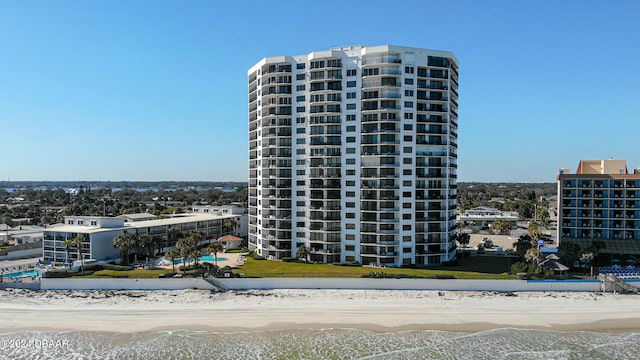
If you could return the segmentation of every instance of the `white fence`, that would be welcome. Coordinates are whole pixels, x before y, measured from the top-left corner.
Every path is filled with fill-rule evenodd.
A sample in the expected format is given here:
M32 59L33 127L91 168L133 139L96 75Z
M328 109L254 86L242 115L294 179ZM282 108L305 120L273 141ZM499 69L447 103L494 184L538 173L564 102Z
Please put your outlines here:
M461 291L497 291L501 292L524 291L600 291L600 281L580 280L576 281L570 280L543 281L509 280L465 280L410 279L384 279L362 278L245 278L235 279L218 279L224 286L232 290L257 289L359 289L386 290L438 290Z
M600 290L600 282L588 280L529 281L523 280L457 280L413 279L382 279L360 278L235 278L231 279L219 278L219 282L230 290L245 290L254 289L259 290L282 289L354 289L387 290L437 290L460 291L489 291L510 292L533 291L573 291L592 292ZM95 290L99 289L120 290L165 290L198 289L215 290L214 286L202 279L194 279L190 278L178 279L82 279L73 278L55 279L43 278L41 284L41 290Z
M159 279L101 279L89 278L85 279L75 278L43 278L41 281L41 290L171 290L196 289L214 290L216 288L201 278L187 278L181 279L175 278Z

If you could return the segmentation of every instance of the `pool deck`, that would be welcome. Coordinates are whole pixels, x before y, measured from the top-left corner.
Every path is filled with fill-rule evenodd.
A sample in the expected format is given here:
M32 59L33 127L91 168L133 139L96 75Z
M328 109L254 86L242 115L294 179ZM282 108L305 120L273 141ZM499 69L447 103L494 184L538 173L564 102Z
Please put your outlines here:
M11 272L15 272L23 270L27 270L35 267L38 261L43 259L40 257L32 258L13 260L4 260L0 261L0 273L4 269L11 269L10 273ZM13 270L14 267L17 270Z
M218 259L218 266L221 268L228 266L233 267L244 264L245 260L243 256L239 253L218 253L218 258L226 258L227 260L222 261ZM161 265L158 267L164 268L171 269L173 265L167 264L169 265ZM202 254L205 255L210 255L208 254ZM180 264L176 264L176 266L178 265Z

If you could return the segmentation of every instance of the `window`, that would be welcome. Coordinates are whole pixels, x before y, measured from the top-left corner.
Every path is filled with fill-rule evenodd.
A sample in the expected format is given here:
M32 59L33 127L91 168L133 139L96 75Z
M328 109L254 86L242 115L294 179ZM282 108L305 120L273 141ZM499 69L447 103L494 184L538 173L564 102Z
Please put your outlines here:
M354 170L346 170L346 175L350 175L352 176L356 175L356 171Z
M408 197L409 199L412 195L412 193L410 192L403 192L403 197Z
M346 197L355 197L355 192L349 191L346 192Z
M357 74L357 69L347 69L347 76L356 76Z
M412 124L404 124L404 130L411 131L413 130L413 128Z
M346 120L349 121L355 121L356 119L356 115L354 114L349 114L351 115L346 115Z
M412 90L405 90L404 93L405 96L410 96L410 97L414 96L414 91Z
M411 228L411 225L403 225L402 230L406 231L409 230L410 232Z
M69 225L73 225L74 223L74 221L72 220L68 220L67 224Z
M303 227L305 226L305 222L296 222L296 226L299 227Z
M406 78L405 81L405 85L413 85L414 83L414 79L410 78Z
M299 74L296 75L296 80L304 80L305 78L305 74L303 73Z
M296 149L296 154L299 155L304 155L305 153L305 149Z
M402 207L406 209L410 209L412 207L412 203L403 203L403 206Z
M91 226L97 226L97 221L93 220L91 222Z
M355 229L355 224L350 223L346 223L345 226L346 229Z
M346 207L349 208L355 208L355 202L346 202Z
M413 119L414 116L413 115L415 114L411 113L404 113L404 119Z
M357 185L355 183L355 181L351 180L347 180L346 182L346 186L353 186Z
M355 165L356 161L355 159L346 159L346 164L349 165Z
M296 206L303 207L305 206L305 202L303 201L297 201L296 204ZM303 214L302 216L304 216Z
M346 140L347 143L354 143L356 142L356 138L354 137L347 137Z
M297 102L304 102L305 100L305 96L303 95L301 96L297 96L296 99Z
M354 148L346 148L346 153L349 154L354 154L356 153L356 149Z
M305 112L305 107L303 106L299 107L296 107L296 112L301 113L301 112Z
M340 105L327 105L327 112L340 112Z
M407 67L409 66L405 67L405 73L409 74L413 74L414 72L414 67Z
M410 175L408 176L412 175L412 170L410 169L404 169L403 171L403 175Z
M296 123L300 124L305 123L305 118L303 117L299 117L297 118L296 119Z
M413 141L412 138L412 136L410 135L405 135L404 137L404 141L408 141L409 142Z
M347 87L350 88L356 87L356 81L348 81L347 83Z
M304 91L305 89L305 85L297 85L296 87L296 91Z
M356 126L347 126L346 129L347 132L355 132L356 130Z
M402 217L405 220L410 220L412 218L411 214L403 214Z
M414 107L414 103L411 101L405 101L404 103L404 107L407 108L412 108Z
M348 92L347 95L347 99L355 99L357 97L356 92Z
M346 213L346 218L350 218L351 219L355 218L355 213ZM347 239L350 240L355 240L355 237L353 234L352 236L354 236L354 238L352 239Z
M412 186L412 181L410 180L404 180L403 182L403 186L408 186L408 187Z
M403 236L403 242L411 242L411 236Z
M297 63L296 66L297 69L305 69L305 63Z
M306 130L305 128L297 128L296 131L297 134L304 134Z
M363 76L372 76L379 75L379 68L371 68L367 69L363 69Z
M299 138L297 139L296 140L296 144L305 144L305 138ZM299 128L298 130L300 130ZM302 130L304 130L303 128Z
M298 180L296 183L297 186L303 186L305 185L305 181L303 180Z
M305 196L305 191L303 190L299 191L297 191L296 194L298 196Z
M356 105L355 103L353 104L347 104L347 110L354 110L356 109Z

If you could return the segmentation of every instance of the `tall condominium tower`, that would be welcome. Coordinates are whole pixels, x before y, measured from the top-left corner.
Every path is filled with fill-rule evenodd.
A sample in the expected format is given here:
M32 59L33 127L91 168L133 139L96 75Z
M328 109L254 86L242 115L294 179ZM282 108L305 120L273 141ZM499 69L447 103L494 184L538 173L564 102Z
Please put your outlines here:
M307 248L309 260L322 263L353 261L390 266L438 264L452 259L456 254L455 233L456 204L458 62L451 52L386 45L374 47L348 46L296 56L265 57L248 71L249 129L249 245L265 258L278 259L298 256L300 247Z
M571 173L568 169L560 169L558 180L558 238L560 243L567 242L578 244L584 252L597 240L605 246L599 253L608 254L619 260L623 256L640 256L640 169L636 169L632 174L628 172L625 160L581 160L575 173Z

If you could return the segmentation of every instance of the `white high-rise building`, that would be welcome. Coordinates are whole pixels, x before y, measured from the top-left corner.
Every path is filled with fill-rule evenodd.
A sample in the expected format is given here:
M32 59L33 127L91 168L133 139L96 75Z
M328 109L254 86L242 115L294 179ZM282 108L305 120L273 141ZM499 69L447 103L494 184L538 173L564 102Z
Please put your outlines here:
M249 246L263 256L274 259L296 257L299 246L307 247L311 262L356 262L390 266L438 264L453 259L456 253L455 232L456 204L458 62L451 52L386 45L372 47L348 46L296 56L265 57L248 71L249 117Z

